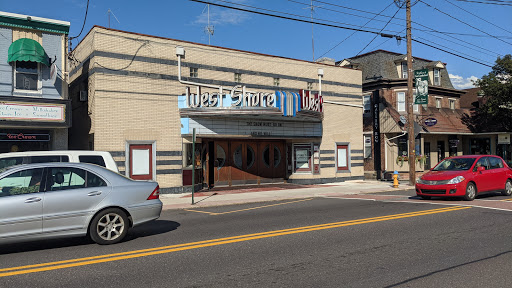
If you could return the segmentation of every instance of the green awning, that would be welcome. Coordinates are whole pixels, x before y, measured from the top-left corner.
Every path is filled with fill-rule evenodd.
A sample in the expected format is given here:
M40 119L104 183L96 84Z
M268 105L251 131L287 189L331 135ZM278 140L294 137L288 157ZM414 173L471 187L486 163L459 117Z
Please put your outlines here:
M31 39L26 38L22 38L13 42L10 46L8 50L8 63L16 61L28 61L37 62L49 66L49 61L48 56L45 52L42 46L36 41Z

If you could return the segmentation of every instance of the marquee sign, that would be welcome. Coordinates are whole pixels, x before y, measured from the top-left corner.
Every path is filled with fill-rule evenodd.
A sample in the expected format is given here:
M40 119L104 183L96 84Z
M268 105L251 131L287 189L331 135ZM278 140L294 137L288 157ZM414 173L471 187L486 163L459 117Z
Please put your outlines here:
M250 91L244 86L238 85L229 90L226 90L220 87L218 92L201 92L201 86L196 87L196 93L192 93L190 87L186 87L185 94L179 97L179 108L232 108L236 107L242 109L250 107L257 107L278 108L283 114L283 116L296 116L296 113L304 110L316 112L323 112L323 99L321 95L309 93L311 91L300 90L299 92L279 91L272 93Z
M65 122L65 105L61 104L38 104L18 102L0 102L0 120L8 120L31 121L46 121Z

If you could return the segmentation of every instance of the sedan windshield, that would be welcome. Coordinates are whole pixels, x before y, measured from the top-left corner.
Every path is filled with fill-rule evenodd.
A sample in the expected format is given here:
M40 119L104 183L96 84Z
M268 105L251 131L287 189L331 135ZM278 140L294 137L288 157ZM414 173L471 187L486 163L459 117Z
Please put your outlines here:
M453 158L449 159L445 159L434 168L433 171L442 171L461 170L469 170L472 166L476 159L477 158Z

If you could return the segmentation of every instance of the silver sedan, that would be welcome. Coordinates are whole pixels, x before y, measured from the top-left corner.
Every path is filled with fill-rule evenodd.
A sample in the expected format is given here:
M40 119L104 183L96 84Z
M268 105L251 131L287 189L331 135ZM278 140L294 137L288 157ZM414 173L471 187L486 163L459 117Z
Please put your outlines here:
M135 181L97 165L81 163L42 163L10 167L0 173L0 243L4 243L55 237L72 236L83 236L87 235L98 244L112 244L121 241L126 235L129 228L155 219L159 218L162 208L162 203L159 198L159 188L158 183L149 181Z

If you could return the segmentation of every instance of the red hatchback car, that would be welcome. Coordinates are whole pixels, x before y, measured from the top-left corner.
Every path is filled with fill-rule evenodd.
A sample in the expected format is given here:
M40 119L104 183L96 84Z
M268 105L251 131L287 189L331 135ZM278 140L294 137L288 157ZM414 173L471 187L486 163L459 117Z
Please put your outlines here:
M501 191L502 195L509 196L512 194L512 170L500 157L492 155L466 155L447 158L442 161L429 171L418 179L416 185L416 191L417 195L424 199L429 199L434 196L439 197L445 197L462 196L465 200L469 201L473 200L478 193L494 191Z

